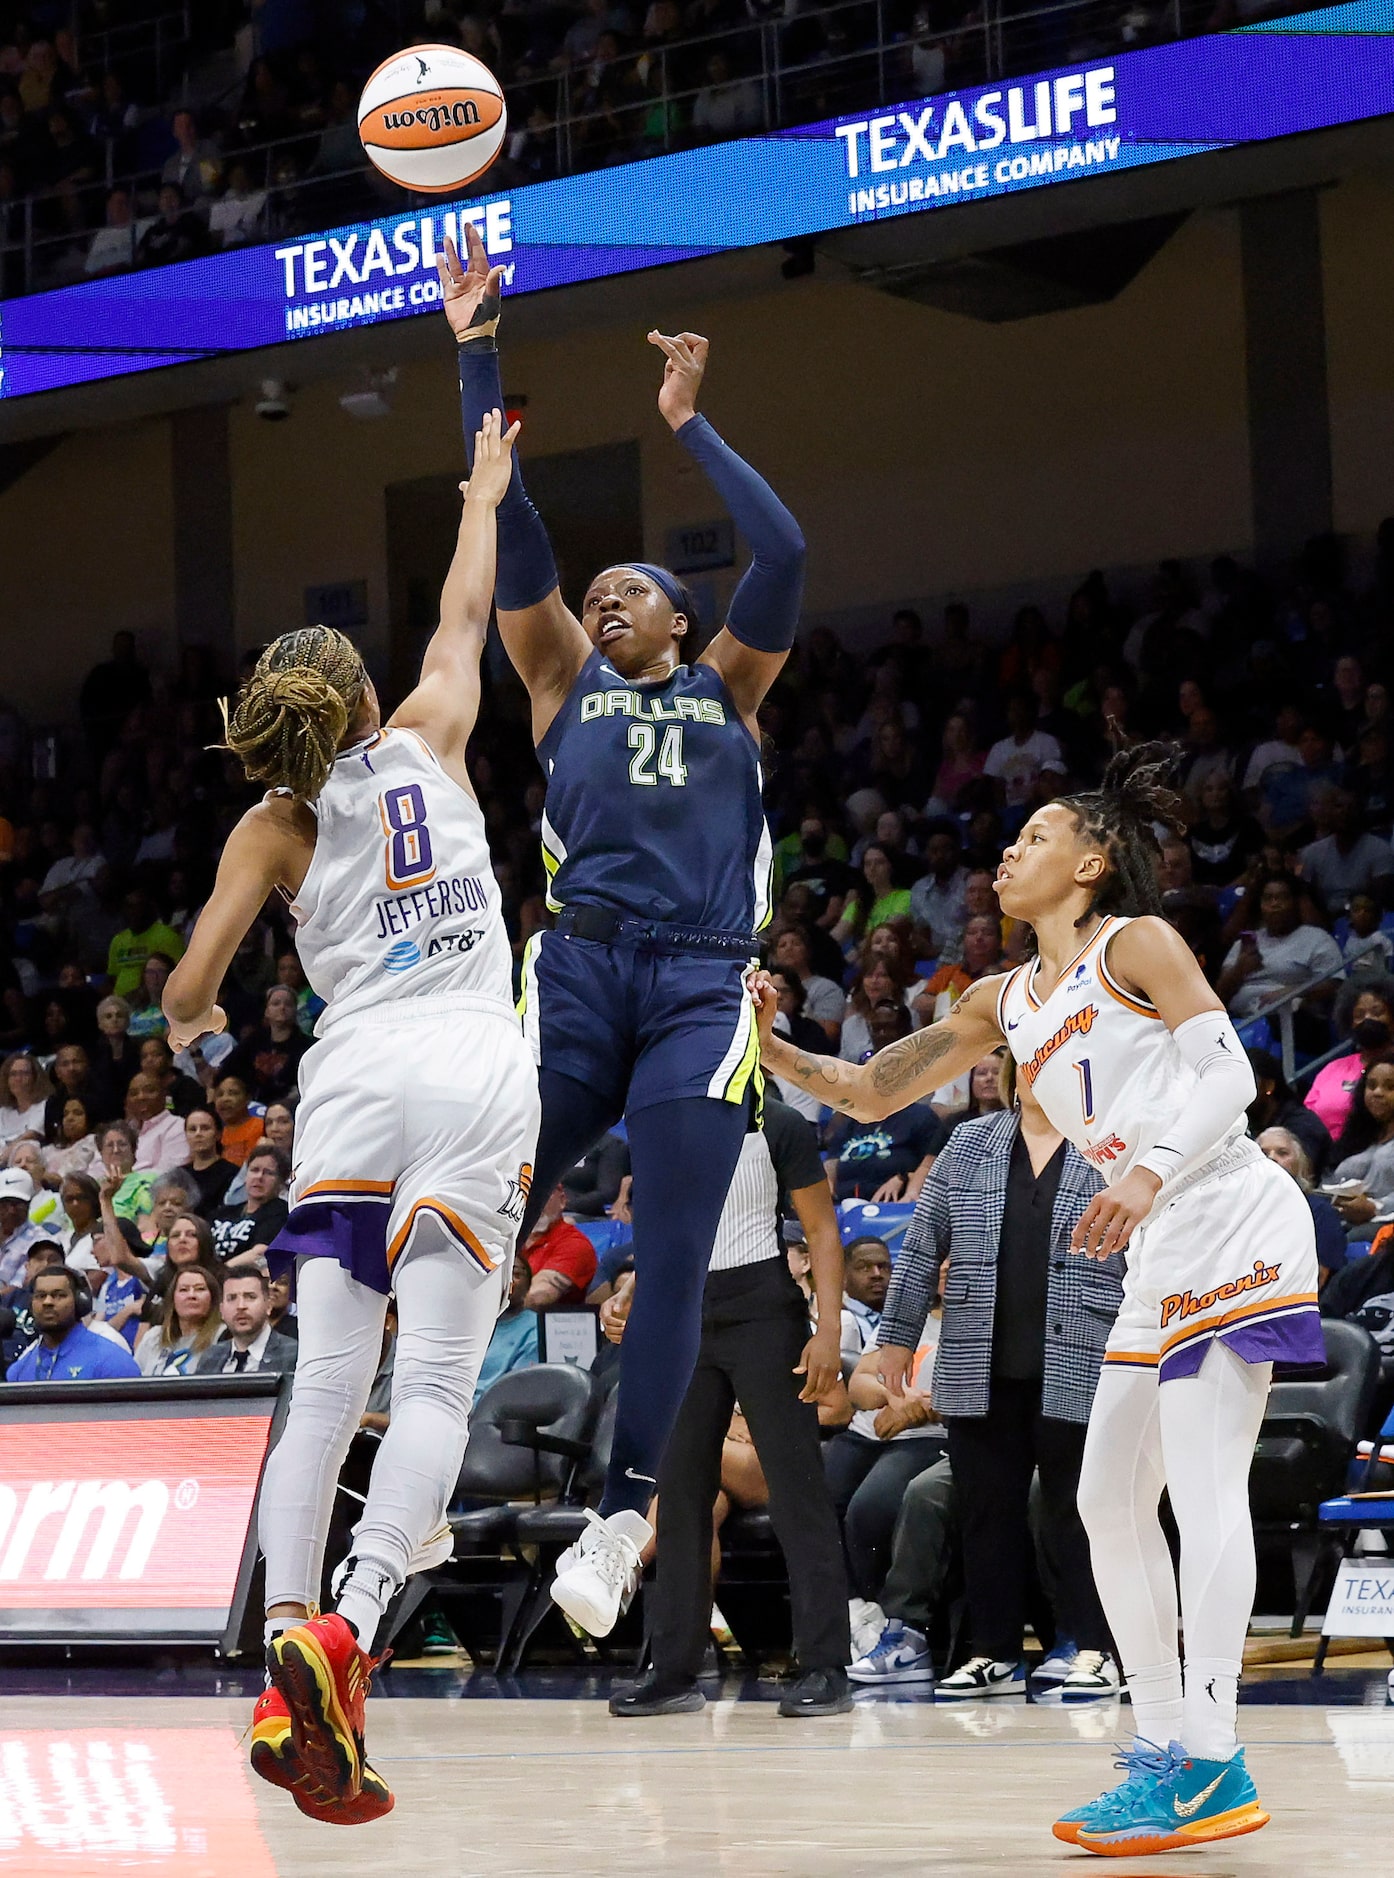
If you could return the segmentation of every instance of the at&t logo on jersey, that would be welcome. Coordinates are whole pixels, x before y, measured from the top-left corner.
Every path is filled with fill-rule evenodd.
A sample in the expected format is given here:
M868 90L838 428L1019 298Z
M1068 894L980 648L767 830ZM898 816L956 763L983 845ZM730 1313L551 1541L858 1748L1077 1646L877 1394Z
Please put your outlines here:
M412 941L405 940L395 943L383 957L383 968L390 973L399 973L407 971L419 964L421 957L420 948Z

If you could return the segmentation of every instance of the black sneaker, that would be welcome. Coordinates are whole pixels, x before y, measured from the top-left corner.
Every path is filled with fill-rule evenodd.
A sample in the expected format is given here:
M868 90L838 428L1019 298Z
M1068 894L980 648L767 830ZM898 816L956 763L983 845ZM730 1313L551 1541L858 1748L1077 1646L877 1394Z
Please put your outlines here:
M845 1713L855 1707L846 1669L839 1667L807 1671L784 1695L779 1704L779 1715L786 1717L815 1717Z
M619 1688L609 1699L610 1714L622 1718L641 1718L661 1715L695 1713L705 1708L707 1699L692 1678L663 1675L651 1667L638 1682Z

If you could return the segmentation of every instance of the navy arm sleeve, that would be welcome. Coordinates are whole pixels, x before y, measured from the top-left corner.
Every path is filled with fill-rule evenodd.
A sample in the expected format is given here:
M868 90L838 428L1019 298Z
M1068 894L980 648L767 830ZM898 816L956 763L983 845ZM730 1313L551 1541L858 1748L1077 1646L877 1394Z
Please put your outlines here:
M753 650L773 653L786 651L793 646L801 604L806 554L803 534L793 516L761 476L724 442L700 413L684 423L675 435L702 469L725 504L735 524L751 548L752 560L732 596L726 623L734 637Z
M540 602L558 585L558 575L547 531L523 484L521 466L515 450L510 485L497 511L497 564L495 594L497 606L506 611L520 611ZM491 339L477 339L459 347L459 370L462 422L467 460L472 473L474 440L487 410L504 410L497 346Z

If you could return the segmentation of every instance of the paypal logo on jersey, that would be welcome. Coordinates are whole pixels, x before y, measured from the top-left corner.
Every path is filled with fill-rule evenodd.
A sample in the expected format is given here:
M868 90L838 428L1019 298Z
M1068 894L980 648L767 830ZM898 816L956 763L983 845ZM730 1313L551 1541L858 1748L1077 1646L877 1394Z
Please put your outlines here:
M1067 994L1082 989L1088 974L1088 963L1082 963L1077 967L1067 988Z
M384 956L383 965L385 970L392 973L400 973L410 970L421 961L420 947L414 941L404 940L392 946Z

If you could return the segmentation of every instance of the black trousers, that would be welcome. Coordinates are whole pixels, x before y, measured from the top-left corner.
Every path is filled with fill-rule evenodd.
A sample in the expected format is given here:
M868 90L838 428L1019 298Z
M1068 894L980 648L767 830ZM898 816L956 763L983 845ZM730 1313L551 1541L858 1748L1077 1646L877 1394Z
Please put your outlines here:
M709 1642L712 1595L710 1564L714 1503L719 1491L723 1443L737 1402L744 1414L769 1488L769 1513L787 1565L795 1650L804 1670L840 1667L849 1661L848 1594L835 1512L824 1479L816 1408L797 1399L803 1380L792 1373L809 1335L806 1303L781 1257L707 1277L698 1360L659 1471L656 1579L652 1596L654 1666L663 1675L696 1676Z
M1077 1490L1086 1426L1048 1418L1041 1411L1041 1382L993 1379L986 1416L946 1418L951 1466L958 1497L971 1635L971 1653L1014 1662L1021 1653L1032 1545L1027 1511L1033 1471L1039 1470L1042 1501L1042 1538L1056 1578L1058 1634L1073 1639L1081 1649L1110 1649L1108 1630L1093 1578L1087 1538L1077 1509Z
M879 1602L890 1563L895 1530L905 1493L911 1482L943 1458L944 1444L935 1436L923 1435L882 1442L843 1429L829 1441L824 1452L825 1471L834 1504L841 1519L849 1575L853 1590L859 1597Z

